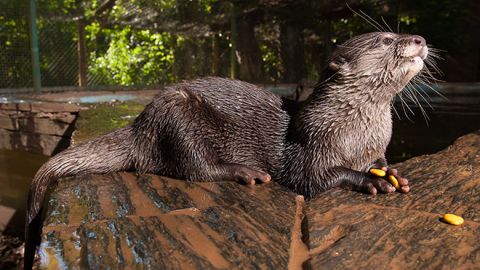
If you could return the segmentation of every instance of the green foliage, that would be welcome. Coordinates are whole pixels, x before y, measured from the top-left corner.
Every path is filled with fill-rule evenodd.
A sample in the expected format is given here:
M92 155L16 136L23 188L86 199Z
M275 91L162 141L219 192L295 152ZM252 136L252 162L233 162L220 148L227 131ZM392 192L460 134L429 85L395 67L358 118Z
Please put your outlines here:
M263 64L264 71L267 76L269 81L274 82L279 81L281 74L280 70L281 68L281 60L279 56L279 54L278 47L269 46L269 44L262 44L261 43L260 48L262 54L262 58L264 65Z
M0 88L15 87L29 87L32 83L31 72L31 58L29 53L30 43L28 28L28 19L24 16L18 16L28 11L28 7L24 1L0 1L1 5L0 10Z
M55 13L56 14L68 14L74 10L77 9L77 1L75 0L37 0L37 8L43 12L51 14Z
M156 84L174 81L175 78L171 71L174 58L174 53L175 40L170 33L153 33L149 30L145 30L133 31L131 27L115 28L111 30L100 30L97 24L92 24L86 29L90 32L88 36L91 41L97 39L98 35L104 34L108 43L108 49L103 53L98 51L91 53L90 58L89 72L94 76L99 76L105 79L104 84L135 85L147 85Z
M209 0L117 0L112 2L107 0L37 0L37 20L40 42L42 81L43 86L57 86L76 85L78 81L78 60L79 20L85 24L88 59L88 82L90 86L103 85L113 85L138 86L169 83L181 79L209 75L228 76L231 65L230 61L231 43L231 9L234 2L237 16L237 26L246 21L255 26L255 40L247 46L258 46L262 57L250 62L252 68L262 65L265 82L282 82L283 76L289 67L282 63L281 49L289 46L281 39L280 26L291 23L300 24L304 31L298 31L298 39L304 39L305 76L313 80L318 79L330 54L336 45L355 35L376 30L373 26L347 8L343 1L231 1ZM388 23L395 32L398 24L400 31L422 35L435 47L447 52L441 54L452 61L458 56L459 66L478 67L476 52L478 47L478 6L470 0L415 0L395 1L363 0L351 2L353 10L363 10L384 28ZM11 87L27 87L32 85L28 21L28 1L0 0L0 88ZM242 32L238 31L237 46L242 40Z

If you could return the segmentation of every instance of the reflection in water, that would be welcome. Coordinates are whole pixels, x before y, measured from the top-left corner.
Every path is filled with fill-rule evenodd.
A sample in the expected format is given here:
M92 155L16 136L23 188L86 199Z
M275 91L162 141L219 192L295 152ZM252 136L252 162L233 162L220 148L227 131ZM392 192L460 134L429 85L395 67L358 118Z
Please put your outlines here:
M393 136L387 151L387 158L390 163L400 162L415 156L426 154L432 154L444 149L453 143L457 138L480 129L480 99L478 96L470 97L471 104L463 104L460 106L453 102L449 103L433 105L434 110L426 108L429 120L425 120L418 107L411 108L415 112L415 116L409 115L410 120L406 119L401 107L397 107L401 120L394 116L393 132Z
M27 197L29 187L34 175L39 168L48 158L47 156L20 151L4 150L0 148L0 204L17 210L14 220L10 223L9 230L16 234L22 231L23 227L23 218L25 211Z

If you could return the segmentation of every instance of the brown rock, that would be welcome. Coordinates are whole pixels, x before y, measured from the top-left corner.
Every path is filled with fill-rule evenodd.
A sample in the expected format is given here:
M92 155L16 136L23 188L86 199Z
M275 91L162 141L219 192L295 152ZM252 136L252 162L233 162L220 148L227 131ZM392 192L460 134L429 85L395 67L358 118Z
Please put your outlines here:
M60 261L70 268L99 268L118 267L133 268L140 264L152 269L226 269L239 268L250 269L257 267L268 269L285 269L288 263L289 237L295 209L294 194L275 184L250 187L229 182L217 183L191 183L150 175L136 175L129 173L118 173L101 176L90 176L64 180L54 191L50 201L42 238L42 266L47 268Z
M480 131L460 138L446 150L433 155L417 157L395 166L410 182L411 192L407 194L396 193L389 195L380 194L374 197L357 193L340 190L332 190L313 200L308 203L307 215L309 227L308 236L311 256L310 265L313 269L427 269L455 269L459 268L472 269L480 266ZM444 223L439 219L446 213L455 213L464 217L466 221L462 226L457 227Z
M72 113L64 112L49 113L45 112L40 112L36 114L35 117L42 118L46 118L69 124L74 122L77 117L77 115Z
M395 166L410 181L411 193L380 194L373 196L337 189L326 192L314 199L304 203L292 193L274 183L256 186L252 188L229 182L213 183L190 183L158 176L127 173L79 177L62 180L53 191L49 204L42 236L42 266L47 268L59 265L75 268L129 268L142 267L156 269L219 269L224 268L301 269L475 269L480 267L480 132L461 137L448 149L433 155L417 157ZM462 226L451 226L439 220L447 212L463 215L465 222Z
M12 149L16 150L29 151L46 155L50 155L66 148L69 144L70 138L74 128L74 123L76 119L76 113L66 112L29 112L31 104L23 103L11 104L0 104L0 149ZM55 110L65 108L57 104L46 110ZM72 109L71 104L65 104L68 111Z
M31 111L31 104L29 103L0 103L0 110L6 110L23 111Z

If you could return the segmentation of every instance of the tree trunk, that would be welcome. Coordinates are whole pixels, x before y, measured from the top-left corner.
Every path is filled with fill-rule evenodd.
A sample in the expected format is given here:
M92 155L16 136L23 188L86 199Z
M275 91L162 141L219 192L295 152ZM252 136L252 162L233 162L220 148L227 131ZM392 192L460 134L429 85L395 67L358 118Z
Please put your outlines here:
M262 63L261 52L256 38L254 32L254 27L255 23L252 17L246 16L237 17L237 48L236 53L237 61L239 65L239 77L240 79L252 82L259 82L263 80L263 68Z
M304 46L303 25L296 20L285 20L280 26L280 54L282 62L283 80L287 83L296 83L306 76L306 68L304 56Z
M183 43L175 49L174 55L175 61L173 67L173 72L175 76L180 79L189 79L196 76L194 65L195 65L193 57L196 55L195 48L196 44L189 39L185 39Z
M209 74L215 76L219 76L220 72L219 73L220 60L219 43L219 38L217 33L216 33L212 36L211 41L211 53L210 70Z

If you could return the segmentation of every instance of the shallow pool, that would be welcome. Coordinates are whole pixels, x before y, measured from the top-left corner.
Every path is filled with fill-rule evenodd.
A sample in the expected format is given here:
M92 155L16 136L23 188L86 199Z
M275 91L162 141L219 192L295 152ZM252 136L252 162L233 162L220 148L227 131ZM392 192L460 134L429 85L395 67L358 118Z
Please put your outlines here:
M39 168L48 158L47 156L20 151L4 150L0 149L0 205L15 209L17 210L7 229L7 233L12 234L21 234L23 230L23 225L26 206L26 200L29 187L34 175ZM0 220L4 224L5 224L5 220Z

